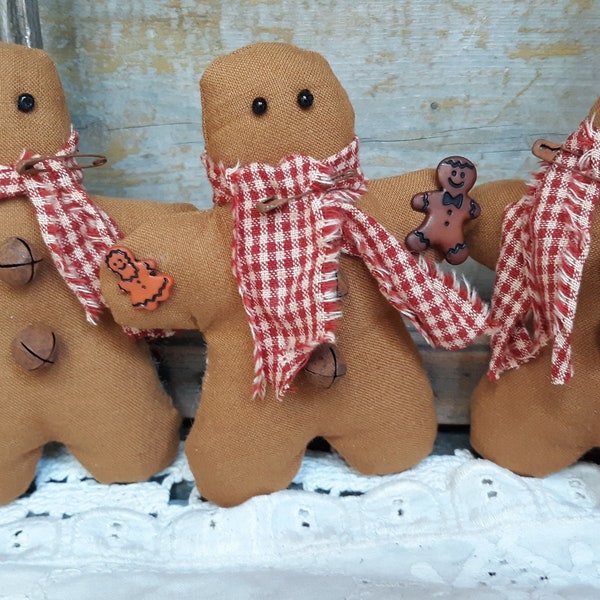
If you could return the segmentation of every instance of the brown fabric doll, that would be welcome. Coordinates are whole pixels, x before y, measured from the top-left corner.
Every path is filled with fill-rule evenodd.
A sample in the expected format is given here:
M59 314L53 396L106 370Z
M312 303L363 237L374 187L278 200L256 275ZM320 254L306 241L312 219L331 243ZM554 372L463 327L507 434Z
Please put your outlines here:
M0 422L0 502L6 503L27 490L46 442L61 441L100 482L126 482L142 480L170 464L178 445L179 418L159 383L145 344L135 342L105 313L98 280L98 263L108 247L146 218L156 222L166 215L192 209L188 206L95 197L90 198L81 184L81 172L67 155L76 150L76 132L72 132L65 98L55 65L43 51L0 43L0 257L0 386L2 390L2 418Z
M297 472L308 442L319 435L326 438L358 472L373 474L395 473L413 466L430 452L437 431L432 393L421 359L399 313L406 315L436 344L448 348L464 346L486 326L484 306L425 264L417 260L382 227L396 212L405 224L400 240L419 223L420 216L409 208L412 196L435 185L435 171L427 170L369 183L366 195L357 155L353 110L346 93L322 56L287 44L259 42L214 61L200 81L206 149L204 160L214 190L215 208L195 214L179 215L158 224L143 226L122 241L137 259L157 258L160 271L174 277L173 295L153 312L137 311L119 294L117 278L105 267L101 277L104 292L118 322L137 327L199 328L205 335L208 349L207 371L197 418L185 445L189 462L203 497L225 506L239 504L252 496L286 488ZM333 364L330 379L338 379L327 390L313 386L302 367L319 363L327 343L334 347L332 363L343 357L348 371L343 377ZM342 292L338 268L349 290Z
M495 199L496 217L487 221L489 232L474 232L475 239L469 240L474 256L497 268L492 315L496 331L491 340L490 377L484 377L476 389L472 401L472 445L483 456L520 474L543 476L566 467L600 443L600 414L597 395L600 388L600 362L598 300L600 293L600 224L594 213L600 194L600 103L599 99L577 130L562 144L550 145L550 153L530 187L515 183L515 190L522 188L518 202L512 201L502 221L499 209L510 199L507 195Z

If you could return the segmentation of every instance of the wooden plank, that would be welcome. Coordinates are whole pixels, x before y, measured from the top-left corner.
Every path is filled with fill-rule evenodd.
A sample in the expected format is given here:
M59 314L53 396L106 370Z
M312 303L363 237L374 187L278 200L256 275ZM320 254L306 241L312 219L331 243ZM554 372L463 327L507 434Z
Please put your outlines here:
M185 331L177 334L170 338L149 342L151 352L155 360L159 376L177 409L184 418L194 418L201 396L202 379L204 375L206 364L206 346L202 335L195 331Z
M440 350L428 350L422 353L424 364L431 382L434 394L436 411L438 423L442 425L468 425L470 418L470 397L480 379L486 372L489 359L488 347L484 342L468 349L455 352L451 352Z
M31 47L38 48L42 48L42 39L37 0L0 0L0 41L25 45Z

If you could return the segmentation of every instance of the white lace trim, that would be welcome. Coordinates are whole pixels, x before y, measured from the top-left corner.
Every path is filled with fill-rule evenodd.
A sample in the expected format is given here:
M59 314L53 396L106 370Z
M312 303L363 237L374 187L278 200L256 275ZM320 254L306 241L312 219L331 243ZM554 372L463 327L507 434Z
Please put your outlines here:
M46 455L39 466L34 493L0 508L0 567L35 565L64 569L96 564L162 571L240 569L290 568L341 573L352 563L354 573L377 573L397 581L464 587L485 586L490 589L514 586L564 585L598 586L600 568L600 466L582 462L545 479L521 478L487 461L473 458L468 451L457 451L454 456L431 456L409 472L385 477L358 476L336 455L309 452L290 490L252 499L237 508L223 509L202 500L193 486L190 471L182 451L173 465L149 482L124 485L100 485L61 447Z

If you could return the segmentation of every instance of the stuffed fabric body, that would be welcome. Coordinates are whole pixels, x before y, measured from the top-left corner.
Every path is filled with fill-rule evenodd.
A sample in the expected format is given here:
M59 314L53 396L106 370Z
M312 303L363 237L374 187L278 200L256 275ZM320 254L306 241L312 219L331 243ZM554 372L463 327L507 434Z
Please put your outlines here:
M600 293L600 222L597 210L592 215L589 237L589 254L583 264L581 283L577 293L574 324L569 339L572 375L565 383L553 383L552 379L556 363L552 348L557 338L553 335L538 352L526 362L500 374L496 380L485 375L474 392L471 409L471 441L474 448L485 457L520 474L535 476L544 476L566 467L591 449L600 445L600 413L598 409L600 382L600 373L598 366L600 359L598 298ZM471 245L476 248L474 256L493 268L499 255L502 226L502 208L520 200L526 193L525 185L514 183L514 194L491 196L489 202L495 205L494 218L487 221L488 232L475 232ZM600 100L590 110L589 121L596 129L600 124ZM529 332L536 331L535 314L524 321ZM595 162L597 178L597 148L590 161ZM574 174L566 173L567 180L576 178Z
M202 496L224 506L236 505L253 496L286 488L298 470L308 442L318 436L325 438L358 472L381 475L410 468L430 453L436 433L436 421L431 388L419 354L399 313L384 299L375 280L361 259L342 254L339 265L341 275L348 285L348 294L339 301L343 315L336 328L336 343L349 371L328 389L315 388L301 371L294 381L292 390L279 399L269 384L264 397L252 397L255 369L253 337L232 270L233 219L231 207L219 205L196 214L175 216L158 224L142 226L123 241L138 256L161 257L159 268L175 278L173 296L152 314L132 311L117 291L117 280L104 268L101 276L103 291L118 323L138 327L198 328L205 334L208 350L207 370L199 409L185 449ZM275 166L287 155L306 155L320 162L343 150L354 140L354 113L347 95L322 56L286 44L262 43L248 46L215 61L200 80L206 153L212 161L228 168L255 162ZM435 187L435 170L425 170L371 183L356 205L402 240L420 219L409 207L414 194Z
M11 255L6 253L6 245L23 243L36 261L30 280L22 285L13 285L4 278L0 282L0 379L2 411L0 426L0 502L8 502L25 491L33 479L37 462L46 443L56 441L64 443L97 480L104 482L126 482L142 480L166 467L174 457L178 444L179 418L157 377L145 344L132 341L106 310L95 327L88 321L84 307L59 273L44 240L31 201L23 196L0 198L0 242L4 269L10 269ZM70 120L62 88L55 66L42 51L0 43L0 164L7 166L17 162L24 150L41 155L54 155L64 147L71 134ZM158 203L108 198L92 197L92 202L112 218L123 234L145 219L159 220L162 216L192 209L189 205L162 205ZM18 362L19 352L29 353L23 334L32 326L49 332L56 344L52 359L28 371Z

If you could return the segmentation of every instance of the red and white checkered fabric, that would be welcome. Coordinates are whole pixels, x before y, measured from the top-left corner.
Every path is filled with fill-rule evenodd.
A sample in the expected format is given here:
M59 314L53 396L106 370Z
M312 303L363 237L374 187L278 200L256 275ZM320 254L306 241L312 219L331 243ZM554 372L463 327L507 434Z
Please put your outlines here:
M452 350L462 349L471 344L477 337L488 333L488 308L475 293L465 286L461 286L453 273L441 273L434 264L422 258L417 258L411 253L380 224L355 206L344 204L343 251L361 258L378 284L381 293L399 312L408 319L431 346Z
M232 264L254 339L255 349L255 367L254 394L264 396L267 381L273 385L278 398L289 389L295 376L307 361L313 349L323 342L334 342L335 321L341 314L337 290L338 257L342 250L361 257L377 281L384 296L416 325L430 343L447 348L463 348L486 330L486 307L466 290L456 286L452 276L439 274L435 268L415 258L377 222L354 206L355 200L366 190L358 159L358 140L356 139L339 153L321 162L306 156L291 156L282 160L277 167L256 163L229 169L216 165L205 153L203 160L214 191L214 201L218 204L232 203L234 222ZM256 205L270 198L290 200L265 214L259 211Z
M22 175L17 172L14 166L0 168L0 199L26 196L33 205L43 239L49 249L57 270L85 308L88 321L96 323L101 312L106 306L102 298L98 276L100 263L108 249L121 238L116 225L108 215L93 203L82 185L83 178L81 170L71 168L76 166L75 159L62 160L50 158L36 164L33 171ZM56 156L70 155L76 152L79 139L77 132L73 130L67 144ZM35 158L33 154L25 151L20 159Z
M78 150L79 134L73 130L64 148L54 155L70 158L60 159L49 157L35 164L33 170L21 175L14 166L0 166L0 200L23 196L27 197L33 205L42 237L50 252L54 263L59 273L84 307L87 320L95 325L106 304L100 290L99 273L100 265L110 247L123 238L116 224L101 208L94 204L83 185L83 175L72 155ZM172 331L154 330L140 330L127 327L123 329L131 336L138 338L155 338L171 335ZM39 157L24 150L20 160Z
M491 321L494 325L489 375L490 379L497 379L503 371L517 367L535 357L546 343L553 342L551 380L557 384L564 384L573 376L571 338L583 268L589 251L591 222L600 192L600 131L586 120L567 140L557 154L552 164L544 163L524 198L505 209L501 249L496 271L496 281L492 299ZM531 334L527 327L527 320L531 321Z

